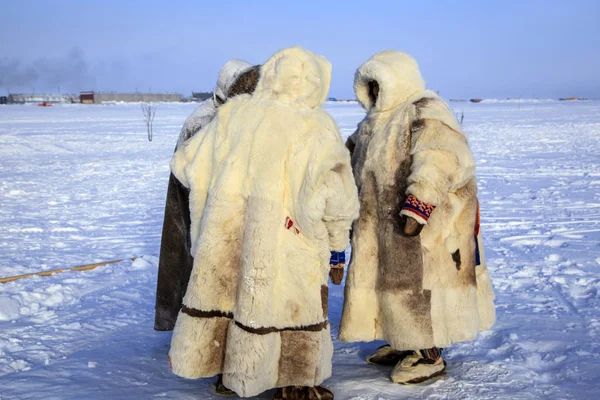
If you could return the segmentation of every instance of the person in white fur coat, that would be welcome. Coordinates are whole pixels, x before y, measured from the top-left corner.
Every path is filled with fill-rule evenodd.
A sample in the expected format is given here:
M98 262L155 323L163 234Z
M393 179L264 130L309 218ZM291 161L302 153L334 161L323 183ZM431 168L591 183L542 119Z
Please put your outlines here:
M482 254L479 232L477 189L474 160L466 138L452 111L436 93L427 91L415 60L407 54L396 51L385 51L376 54L359 67L355 75L354 87L357 98L367 111L367 115L347 142L347 146L352 152L352 162L361 205L360 216L353 226L352 253L345 289L345 300L339 336L341 341L365 341L384 340L388 343L367 360L372 363L396 365L391 375L392 381L403 384L419 383L442 373L446 367L440 351L456 342L473 340L480 331L490 328L495 321L494 294Z
M331 399L334 395L320 384L330 376L333 349L327 314L327 282L330 269L330 251L342 252L348 247L350 226L358 214L358 198L349 156L334 120L321 108L329 89L331 66L326 59L296 46L277 52L262 67L258 85L253 95L240 95L228 101L201 135L187 142L176 152L171 164L172 172L190 191L192 254L194 258L193 270L174 331L169 355L172 371L179 376L195 379L222 374L222 384L242 397L250 397L272 388L279 388L274 398L297 399Z
M192 269L193 260L190 251L190 232L189 190L185 187L171 174L169 179L167 193L161 243L157 284L154 329L160 331L173 330ZM179 149L185 141L189 140L213 119L217 112L218 107L226 102L228 98L244 93L251 93L256 85L260 69L259 65L253 66L245 61L233 59L224 64L219 73L217 82L213 97L202 102L186 120L182 127L175 150Z

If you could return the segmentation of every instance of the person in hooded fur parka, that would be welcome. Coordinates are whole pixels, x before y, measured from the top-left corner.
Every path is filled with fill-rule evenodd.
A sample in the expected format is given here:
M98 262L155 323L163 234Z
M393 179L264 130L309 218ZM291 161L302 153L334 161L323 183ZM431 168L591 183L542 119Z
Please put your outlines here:
M178 313L182 305L182 301L192 269L192 257L190 253L190 228L189 191L172 173L169 178L161 243L156 296L155 319L154 329L160 331L173 330ZM202 102L186 120L181 130L177 144L176 151L185 142L189 140L213 119L219 106L225 103L227 99L242 93L251 93L254 89L258 80L260 66L253 66L245 61L237 60L229 60L220 70L216 87L213 97Z
M452 111L436 93L426 90L415 60L407 54L396 51L384 51L373 56L356 71L354 86L356 96L368 113L346 144L352 153L352 162L360 200L360 216L353 226L352 253L345 289L345 301L339 335L341 341L366 341L383 340L390 344L380 348L367 360L372 363L395 365L391 377L392 381L403 384L418 383L442 373L446 367L440 351L456 342L473 340L480 331L490 328L495 321L494 295L482 253L474 160L466 138Z
M330 376L333 349L327 314L328 289L327 282L330 269L330 251L342 252L348 247L350 226L358 214L358 198L349 156L334 120L321 108L329 89L331 66L326 59L296 46L276 52L262 67L258 85L253 95L240 95L224 104L202 136L193 138L176 152L171 164L172 173L190 190L191 237L194 266L182 307L176 322L169 355L172 371L182 377L196 379L222 374L222 384L242 397L251 397L272 388L281 388L274 393L276 399L331 399L334 395L320 384Z

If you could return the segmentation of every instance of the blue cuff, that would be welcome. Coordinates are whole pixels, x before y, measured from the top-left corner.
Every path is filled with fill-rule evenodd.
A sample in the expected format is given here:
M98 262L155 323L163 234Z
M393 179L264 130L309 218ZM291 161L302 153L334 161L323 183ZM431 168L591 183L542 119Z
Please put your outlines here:
M334 265L345 264L345 252L341 252L331 251L330 264L330 265Z

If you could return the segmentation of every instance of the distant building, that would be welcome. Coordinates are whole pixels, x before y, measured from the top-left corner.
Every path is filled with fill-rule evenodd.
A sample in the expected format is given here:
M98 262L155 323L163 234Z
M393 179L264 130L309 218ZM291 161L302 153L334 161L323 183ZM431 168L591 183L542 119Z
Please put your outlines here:
M81 92L79 98L80 102L88 104L99 104L107 102L181 102L183 98L182 94L172 93L113 93L91 92Z
M192 92L192 101L195 101L200 102L208 99L213 97L213 93L211 92Z
M8 100L7 96L0 96L0 104L7 104Z
M94 92L81 92L79 97L80 99L80 103L85 104L93 104L94 102Z
M65 95L57 94L9 94L7 98L7 104L22 104L55 103L72 103L76 102L76 96L72 95L64 94Z

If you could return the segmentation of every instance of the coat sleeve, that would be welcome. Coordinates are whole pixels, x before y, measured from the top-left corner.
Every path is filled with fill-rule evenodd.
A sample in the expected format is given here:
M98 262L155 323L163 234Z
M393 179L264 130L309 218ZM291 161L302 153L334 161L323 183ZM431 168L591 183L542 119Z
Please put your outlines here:
M186 175L185 171L188 166L196 156L207 135L206 135L209 124L202 129L191 138L179 146L172 159L170 165L172 173L183 186L189 189L190 187L189 177ZM206 146L207 142L203 145Z
M358 217L359 209L358 194L353 174L348 150L344 147L343 142L334 122L328 131L328 145L320 147L328 148L327 156L323 164L323 186L325 190L325 206L322 220L326 227L329 239L329 246L331 251L343 251L348 247L350 230L353 222Z
M343 251L348 247L349 241L349 233L353 222L358 216L359 205L357 191L351 168L348 161L348 163L339 164L333 168L325 182L328 194L325 206L325 211L323 219L328 232L330 248L331 251Z
M459 131L450 127L443 119L428 118L416 120L412 125L412 135L411 152L412 158L411 173L408 179L407 200L401 214L414 216L413 210L432 210L444 201L449 193L465 185L475 175L475 164L466 137ZM426 224L428 215L419 215L415 219L422 224Z
M217 111L217 109L212 98L201 102L191 115L187 118L182 127L176 148L179 148L187 141L199 132L204 126L208 125L215 115Z

